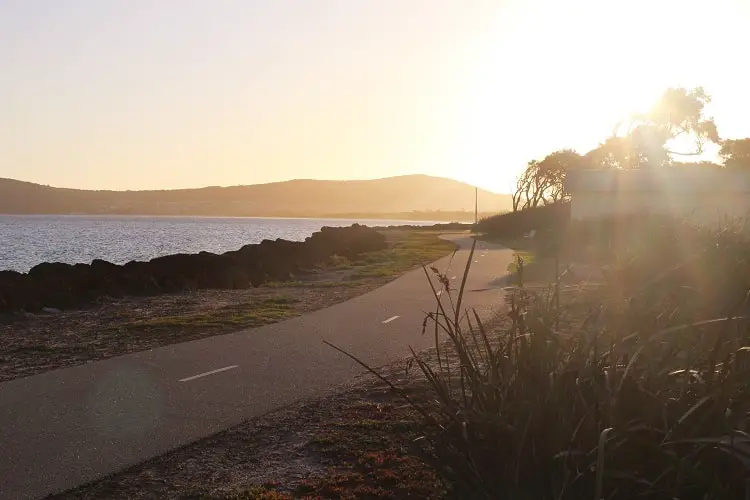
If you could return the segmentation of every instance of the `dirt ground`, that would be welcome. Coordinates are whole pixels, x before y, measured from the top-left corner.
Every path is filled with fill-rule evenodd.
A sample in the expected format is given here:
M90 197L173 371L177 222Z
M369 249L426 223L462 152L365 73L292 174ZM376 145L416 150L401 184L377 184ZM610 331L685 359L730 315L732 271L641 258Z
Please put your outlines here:
M290 282L269 284L256 288L240 290L199 290L155 296L104 299L83 309L0 315L0 382L63 367L71 366L124 354L269 324L342 302L380 286L422 263L431 262L449 253L454 248L453 244L438 239L438 233L403 231L385 231L389 244L389 249L362 255L355 263L334 257L326 266L301 273Z

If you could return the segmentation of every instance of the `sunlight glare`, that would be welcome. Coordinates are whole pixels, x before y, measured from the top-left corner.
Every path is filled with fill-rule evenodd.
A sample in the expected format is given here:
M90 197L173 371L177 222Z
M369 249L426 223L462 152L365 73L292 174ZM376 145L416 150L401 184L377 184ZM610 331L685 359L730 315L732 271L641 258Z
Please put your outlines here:
M485 40L466 89L466 103L455 132L461 138L457 147L463 164L470 167L464 171L465 180L507 191L526 162L560 148L572 148L583 154L611 134L618 123L634 113L646 111L667 87L704 85L712 92L704 63L710 57L716 63L723 56L712 46L720 41L732 18L727 7L708 10L705 5L694 0L638 0L627 2L592 0L575 0L567 3L549 1L546 8L521 12L522 18L509 27L505 18L499 17L492 38ZM518 34L516 26L524 27L523 44L508 48L507 39ZM691 36L713 44L694 45ZM506 121L506 116L513 116L515 121Z

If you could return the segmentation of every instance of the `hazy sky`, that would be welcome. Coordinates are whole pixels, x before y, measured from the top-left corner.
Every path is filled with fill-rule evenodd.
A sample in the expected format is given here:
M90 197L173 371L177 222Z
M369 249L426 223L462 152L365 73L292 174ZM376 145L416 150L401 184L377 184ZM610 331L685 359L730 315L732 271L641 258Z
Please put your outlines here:
M189 187L256 183L297 178L375 178L416 172L450 177L506 192L527 161L563 146L585 152L604 138L623 115L646 106L669 85L702 85L715 97L711 109L722 137L750 137L750 88L745 60L750 49L750 0L741 0L317 0L0 0L0 176L68 187L125 189Z

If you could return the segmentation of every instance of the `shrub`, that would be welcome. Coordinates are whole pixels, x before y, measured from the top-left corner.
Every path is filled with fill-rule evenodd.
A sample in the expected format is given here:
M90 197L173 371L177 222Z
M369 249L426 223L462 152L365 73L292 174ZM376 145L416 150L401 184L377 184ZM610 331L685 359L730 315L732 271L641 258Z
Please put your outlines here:
M484 498L742 498L750 466L750 436L744 433L750 407L749 322L744 318L746 289L738 288L737 275L747 276L747 241L742 235L727 229L717 232L689 232L695 251L675 260L675 254L655 247L622 260L616 277L643 276L646 281L612 279L598 290L595 313L582 317L568 332L554 329L559 315L549 289L532 291L519 286L508 294L510 325L491 340L477 317L460 319L454 312L442 311L430 318L450 337L450 346L460 360L460 368L450 373L442 363L435 369L417 360L433 387L443 415L434 445L437 452L436 468L462 497ZM708 294L680 293L681 288L699 283L709 287ZM653 273L654 264L665 265L670 254L672 265L660 273Z
M558 230L566 225L570 217L570 203L564 202L547 205L488 217L478 221L477 230L492 236L504 238L517 238L532 230L538 231Z
M413 361L422 371L433 391L432 405L411 401L425 416L426 431L419 450L459 498L516 499L713 499L748 498L750 470L750 436L746 433L750 411L750 322L747 318L750 242L740 225L715 231L692 228L678 221L653 221L629 227L629 237L650 237L632 245L624 237L621 244L611 245L610 268L603 283L567 292L559 307L553 287L529 289L520 278L519 285L507 291L508 324L489 333L477 316L461 309L463 284L447 309L434 292L438 305L424 325L436 334L437 362L431 365L416 354ZM450 292L446 278L438 272L435 287L445 286L443 297ZM448 336L447 346L439 340L438 331Z

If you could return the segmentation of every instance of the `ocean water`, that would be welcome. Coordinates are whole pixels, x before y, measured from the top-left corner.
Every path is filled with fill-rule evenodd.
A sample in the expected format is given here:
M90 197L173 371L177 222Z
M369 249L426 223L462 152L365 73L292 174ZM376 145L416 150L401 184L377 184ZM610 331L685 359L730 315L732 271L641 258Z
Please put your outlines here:
M94 259L102 259L119 264L134 260L148 260L154 257L177 253L196 253L202 251L218 253L238 249L244 245L268 239L281 238L299 242L324 226L346 226L356 223L377 226L408 224L427 225L433 222L378 220L255 218L118 216L0 215L0 270L12 270L25 272L40 262L89 263Z

